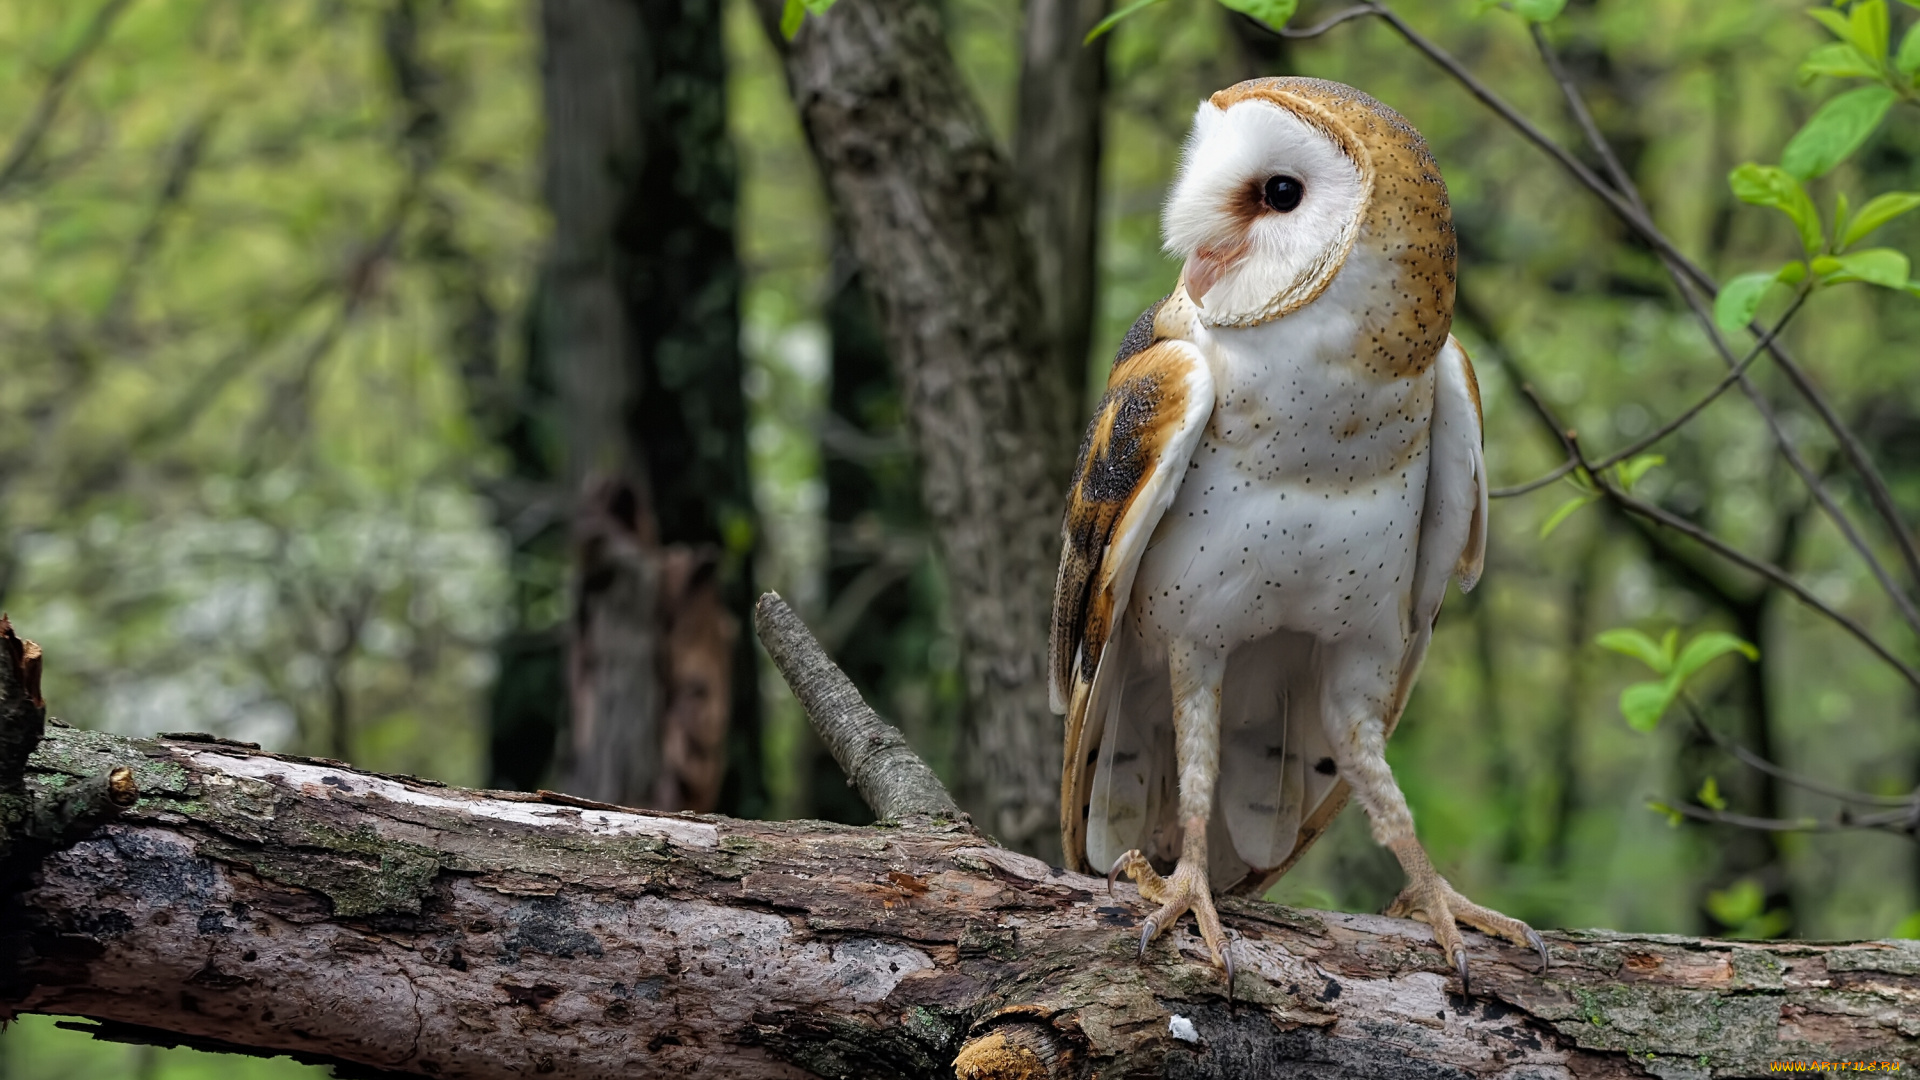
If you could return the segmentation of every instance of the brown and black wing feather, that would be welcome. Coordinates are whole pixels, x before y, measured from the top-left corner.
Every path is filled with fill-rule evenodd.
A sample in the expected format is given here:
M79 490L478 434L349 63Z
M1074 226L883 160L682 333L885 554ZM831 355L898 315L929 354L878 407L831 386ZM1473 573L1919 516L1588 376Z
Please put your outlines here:
M1051 627L1050 688L1054 710L1066 714L1066 749L1062 781L1062 832L1068 864L1085 868L1085 811L1092 781L1091 753L1099 747L1100 732L1088 729L1088 700L1109 641L1125 609L1134 574L1151 533L1173 497L1213 407L1212 376L1199 350L1176 334L1188 320L1179 317L1187 305L1181 293L1149 309L1127 336L1083 441L1068 495Z

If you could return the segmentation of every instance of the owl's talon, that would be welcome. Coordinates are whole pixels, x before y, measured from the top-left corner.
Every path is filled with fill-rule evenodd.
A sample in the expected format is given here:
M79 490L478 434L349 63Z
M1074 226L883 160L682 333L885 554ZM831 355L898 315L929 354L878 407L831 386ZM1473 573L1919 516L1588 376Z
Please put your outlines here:
M1236 969L1230 949L1230 941L1223 942L1222 949L1226 987L1227 1004L1231 1012L1234 1001L1234 989Z
M1412 918L1428 923L1443 953L1451 958L1462 980L1462 993L1470 992L1464 944L1456 924L1468 926L1538 953L1541 961L1541 974L1547 970L1548 952L1543 938L1526 923L1469 901L1434 870L1423 849L1412 838L1390 845L1408 873L1409 883L1385 912L1391 916Z
M1140 935L1137 954L1137 959L1144 961L1150 943L1157 935L1159 930L1153 917L1149 916L1143 924Z

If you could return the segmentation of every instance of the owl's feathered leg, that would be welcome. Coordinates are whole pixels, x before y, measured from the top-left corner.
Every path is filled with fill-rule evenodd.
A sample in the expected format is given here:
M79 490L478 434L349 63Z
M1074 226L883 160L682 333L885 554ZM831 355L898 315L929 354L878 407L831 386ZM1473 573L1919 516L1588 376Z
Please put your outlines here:
M1208 873L1207 830L1219 768L1220 693L1225 671L1224 656L1203 647L1177 640L1168 645L1174 708L1174 734L1179 783L1179 813L1183 832L1181 854L1172 875L1162 878L1138 849L1124 853L1115 863L1108 877L1124 872L1138 885L1143 897L1162 906L1142 924L1139 949L1143 957L1148 944L1191 909L1215 965L1223 970L1231 998L1235 967L1212 897Z
M1542 938L1525 923L1467 900L1438 874L1415 834L1411 813L1384 756L1386 734L1379 707L1364 709L1359 720L1333 739L1340 771L1367 812L1375 841L1393 852L1408 876L1408 884L1385 912L1394 917L1410 917L1429 924L1440 947L1459 972L1463 993L1469 990L1466 944L1457 925L1462 923L1538 952L1543 972L1549 958Z

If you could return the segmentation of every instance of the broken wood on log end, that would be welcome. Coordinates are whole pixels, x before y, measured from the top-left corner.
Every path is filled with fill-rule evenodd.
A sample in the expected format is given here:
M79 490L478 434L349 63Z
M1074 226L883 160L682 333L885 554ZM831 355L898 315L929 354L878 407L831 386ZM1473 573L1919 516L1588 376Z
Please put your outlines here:
M968 1041L961 1049L954 1063L955 1080L1063 1080L1073 1074L1074 1055L1070 1046L1047 1024L1030 1021L1018 1021L999 1025Z
M802 706L811 724L871 810L882 820L896 820L917 815L963 821L964 816L938 777L911 749L899 731L876 714L798 616L776 592L766 592L755 607L755 627L757 635Z

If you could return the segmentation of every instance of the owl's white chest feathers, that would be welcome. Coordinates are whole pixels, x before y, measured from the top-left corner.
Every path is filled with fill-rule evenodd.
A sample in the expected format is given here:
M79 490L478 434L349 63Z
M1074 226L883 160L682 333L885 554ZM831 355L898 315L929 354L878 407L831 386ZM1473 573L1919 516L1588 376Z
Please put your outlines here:
M1178 637L1224 651L1282 629L1311 633L1329 643L1365 635L1383 643L1404 640L1428 474L1428 445L1434 392L1432 367L1405 378L1366 369L1354 356L1359 325L1352 315L1367 290L1366 266L1350 266L1320 300L1284 318L1249 328L1200 331L1197 342L1210 361L1217 387L1213 414L1174 501L1160 521L1139 569L1130 606L1139 631L1161 640Z

